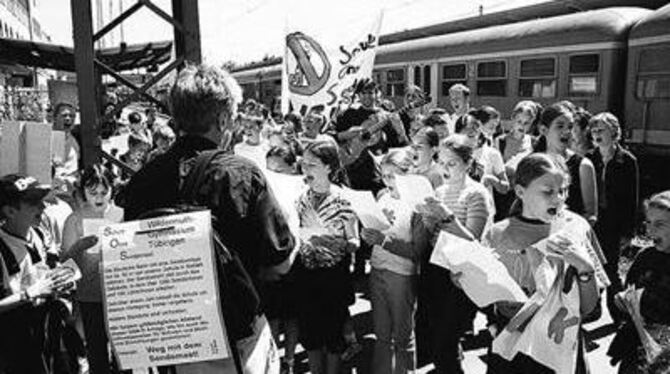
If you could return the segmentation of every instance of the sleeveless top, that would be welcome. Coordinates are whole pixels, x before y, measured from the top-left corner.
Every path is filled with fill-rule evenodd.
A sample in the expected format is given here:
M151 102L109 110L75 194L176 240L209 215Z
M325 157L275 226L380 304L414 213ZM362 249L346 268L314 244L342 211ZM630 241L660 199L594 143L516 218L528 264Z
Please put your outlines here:
M585 212L585 208L581 190L580 167L583 157L575 153L567 159L566 163L570 176L570 184L566 204L569 210L580 215Z

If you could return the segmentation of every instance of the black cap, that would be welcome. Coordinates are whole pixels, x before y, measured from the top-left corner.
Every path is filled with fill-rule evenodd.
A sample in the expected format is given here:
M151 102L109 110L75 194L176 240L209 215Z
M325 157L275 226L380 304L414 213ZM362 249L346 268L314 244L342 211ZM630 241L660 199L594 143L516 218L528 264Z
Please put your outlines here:
M51 190L51 185L40 184L34 177L17 174L10 174L0 178L0 208L12 202L42 200Z

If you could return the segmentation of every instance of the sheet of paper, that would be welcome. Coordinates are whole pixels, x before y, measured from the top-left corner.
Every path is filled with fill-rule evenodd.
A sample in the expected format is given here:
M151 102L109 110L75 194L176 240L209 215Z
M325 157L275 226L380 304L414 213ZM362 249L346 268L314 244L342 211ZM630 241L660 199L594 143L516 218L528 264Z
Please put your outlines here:
M352 208L356 213L364 227L384 231L391 227L391 225L370 191L361 191L344 188L342 194L346 200L350 202Z
M52 131L51 136L51 149L52 159L57 162L62 163L66 158L66 139L64 131Z
M116 156L117 158L128 151L128 140L129 134L123 134L108 138L103 140L101 145L102 149L108 153Z
M435 192L428 178L422 175L395 175L396 186L401 200L412 205L423 203L427 197L435 197Z
M499 301L505 301L526 302L528 299L522 289L510 275L503 263L499 261L491 250L474 241L469 241L443 231L439 236L430 260L434 264L448 269L453 273L461 273L459 282L470 299L479 307L483 307Z
M84 236L89 236L94 235L100 237L101 233L99 231L100 228L117 223L110 220L99 218L100 219L95 218L89 219L82 219L82 223ZM94 246L84 251L84 253L89 254L95 254L99 253L101 247L99 243Z
M25 142L24 140L23 123L21 122L6 121L1 123L0 150L0 175L4 175L8 174L21 172L22 149Z
M299 230L299 235L302 241L304 242L308 241L311 237L320 236L330 235L329 231L327 229L319 227L301 227Z
M52 179L51 139L51 125L42 123L30 122L25 122L25 146L24 150L25 166L25 173L34 177L42 183L50 184Z
M304 183L302 175L292 175L277 173L269 170L263 167L261 168L277 200L282 206L295 208L295 203L307 187Z
M82 275L81 271L78 266L72 258L71 258L59 265L60 266L56 269L60 268L67 269L67 271L71 274L70 277L69 281L77 281L81 279Z
M222 303L232 300L220 300L211 234L211 216L209 210L190 213L167 216L106 226L101 230L103 266L103 292L106 323L110 342L116 348L116 355L122 369L130 369L225 359L231 357L221 307ZM156 328L146 337L128 333L128 323L138 326L165 326L161 329Z

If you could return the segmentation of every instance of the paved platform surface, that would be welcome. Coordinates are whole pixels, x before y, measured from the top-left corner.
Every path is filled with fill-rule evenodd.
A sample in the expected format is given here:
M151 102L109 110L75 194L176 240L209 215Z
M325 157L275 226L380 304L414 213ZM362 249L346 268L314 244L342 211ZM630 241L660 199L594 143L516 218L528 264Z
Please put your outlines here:
M374 342L374 335L372 331L371 309L365 278L356 283L356 302L350 309L354 319L355 329L364 349L348 363L341 373L362 374L371 373L372 350ZM611 323L611 319L604 303L604 294L602 298L603 314L599 320L584 326L589 340L587 357L592 373L599 374L613 374L617 373L617 367L612 367L609 363L609 359L606 353L614 334L614 328ZM486 373L485 359L487 346L477 346L477 339L468 341L475 347L465 348L463 366L465 373L470 374L482 374ZM295 373L310 373L307 362L307 355L299 345L296 357L297 364ZM479 331L485 328L486 319L483 314L478 314L475 320L475 331ZM430 373L434 367L431 365L417 369L418 374ZM279 352L283 354L283 349Z

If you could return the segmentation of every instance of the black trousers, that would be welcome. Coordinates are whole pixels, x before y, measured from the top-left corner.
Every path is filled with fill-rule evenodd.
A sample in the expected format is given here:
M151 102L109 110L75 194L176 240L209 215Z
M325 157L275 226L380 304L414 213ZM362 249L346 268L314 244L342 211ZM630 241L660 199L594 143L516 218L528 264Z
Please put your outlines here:
M610 315L617 325L626 314L619 310L614 301L614 296L623 289L622 282L619 273L619 263L621 251L620 244L622 237L620 230L606 223L596 225L595 231L607 262L603 267L610 281L610 285L607 289L606 301Z
M461 289L455 286L451 280L450 272L443 268L430 264L423 267L419 282L418 308L416 328L418 364L422 366L430 362L435 365L435 374L456 374L463 373L461 363L460 340L471 324L477 311L476 307Z

